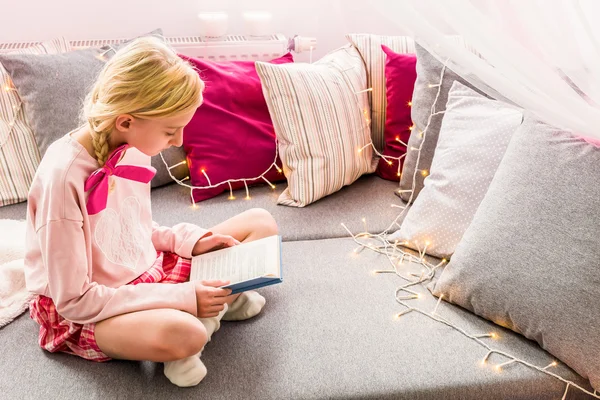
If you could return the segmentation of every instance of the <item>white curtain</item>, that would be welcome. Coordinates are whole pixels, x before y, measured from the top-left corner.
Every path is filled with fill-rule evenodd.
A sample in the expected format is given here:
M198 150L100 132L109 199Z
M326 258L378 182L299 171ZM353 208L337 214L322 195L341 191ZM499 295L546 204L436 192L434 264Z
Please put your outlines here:
M510 101L536 114L541 120L558 127L571 130L579 135L600 139L600 23L600 1L594 0L375 0L374 6L382 17L392 19L401 31L410 33L418 43L475 86L495 97ZM481 55L476 55L452 39L451 35L459 35Z

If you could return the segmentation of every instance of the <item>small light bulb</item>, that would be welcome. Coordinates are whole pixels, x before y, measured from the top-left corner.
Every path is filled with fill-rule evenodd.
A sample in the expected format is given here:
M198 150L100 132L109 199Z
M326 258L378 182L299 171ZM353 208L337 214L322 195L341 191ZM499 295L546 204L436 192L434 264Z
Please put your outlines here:
M431 243L428 241L425 242L426 246L429 246Z
M395 140L397 141L401 141L400 140L399 136L396 136Z
M201 169L201 172L204 173L205 173L205 169Z
M442 263L447 263L447 261L444 257L444 259L442 259Z
M391 161L387 161L388 165L392 166L393 164L393 162Z
M500 365L496 365L495 367L496 371L500 372L502 368L501 367Z
M410 107L412 107L412 101L410 101L406 104Z
M248 194L245 198L245 200L251 200L251 198Z
M399 171L397 174L398 177L401 177L401 173Z
M553 366L557 366L559 364L555 361L554 361L550 364Z
M228 197L228 200L235 200L236 198L236 197L232 195Z
M424 175L424 177L428 176L429 172L427 170L423 170L421 173L423 177Z
M5 91L9 91L10 89L11 88L7 85L4 87Z
M420 299L422 298L422 296L419 292L419 294L417 294L417 298Z
M414 125L411 125L409 128L410 132L411 131L414 129Z
M360 147L358 150L358 153L361 153L362 151L362 150Z
M497 334L495 332L491 332L493 333L490 333L492 339L496 339L497 338Z

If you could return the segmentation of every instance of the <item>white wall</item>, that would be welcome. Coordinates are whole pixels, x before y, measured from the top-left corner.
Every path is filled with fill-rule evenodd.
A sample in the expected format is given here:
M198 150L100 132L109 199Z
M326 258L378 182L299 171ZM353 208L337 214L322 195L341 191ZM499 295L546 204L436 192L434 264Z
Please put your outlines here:
M0 42L42 40L62 35L69 39L121 38L130 37L161 27L167 36L198 35L198 25L197 14L202 11L223 11L229 14L229 34L244 34L242 11L269 11L273 16L273 27L276 32L290 37L296 34L315 37L320 41L312 59L317 59L329 51L346 43L344 35L351 32L364 32L382 34L402 34L395 24L366 5L369 0L176 0L33 0L0 0L2 4L0 8ZM300 61L307 61L307 54L296 58Z

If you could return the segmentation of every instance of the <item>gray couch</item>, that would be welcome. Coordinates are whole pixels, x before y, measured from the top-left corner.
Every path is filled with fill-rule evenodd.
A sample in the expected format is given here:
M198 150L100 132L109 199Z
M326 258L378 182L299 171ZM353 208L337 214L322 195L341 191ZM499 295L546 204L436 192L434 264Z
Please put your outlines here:
M166 226L185 220L208 228L248 208L261 207L270 211L278 221L283 240L284 283L261 289L268 302L259 317L240 322L224 322L202 355L209 374L197 387L184 389L174 386L163 376L161 363L116 361L99 364L68 355L44 353L37 345L37 326L26 313L0 331L0 399L9 399L262 399L560 399L565 389L565 383L519 364L511 364L501 372L479 365L487 350L452 328L414 312L394 320L393 315L405 309L394 300L395 289L405 282L393 274L373 275L370 270L388 268L388 260L367 249L356 255L351 251L357 246L341 226L342 221L354 232L362 231L362 217L366 217L370 232L383 231L395 217L398 209L389 207L398 200L393 191L398 185L372 175L363 177L352 185L303 209L276 206L276 200L282 184L274 191L266 186L251 188L252 200L228 201L226 194L201 203L195 211L189 205L189 191L174 184L152 190L154 220ZM500 339L487 339L492 346L543 367L555 360L535 343L447 303L442 303L436 312L471 334L497 332ZM0 218L25 218L26 203L0 208ZM432 311L438 301L423 287L418 287L424 298L412 301L425 311ZM590 384L560 363L554 372L588 389ZM567 399L591 398L571 387ZM496 364L505 361L502 356L492 355L489 361Z

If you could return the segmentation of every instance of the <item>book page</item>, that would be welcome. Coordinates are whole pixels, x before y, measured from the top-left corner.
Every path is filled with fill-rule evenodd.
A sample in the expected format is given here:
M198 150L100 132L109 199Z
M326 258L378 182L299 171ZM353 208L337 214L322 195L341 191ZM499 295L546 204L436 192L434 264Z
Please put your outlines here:
M278 236L270 237L197 256L192 258L192 268L190 278L192 280L229 280L231 284L245 281L268 274L278 277L280 269L279 240Z

